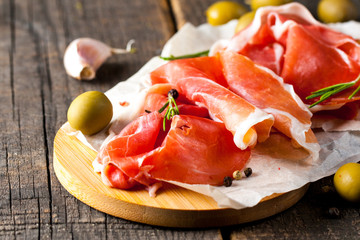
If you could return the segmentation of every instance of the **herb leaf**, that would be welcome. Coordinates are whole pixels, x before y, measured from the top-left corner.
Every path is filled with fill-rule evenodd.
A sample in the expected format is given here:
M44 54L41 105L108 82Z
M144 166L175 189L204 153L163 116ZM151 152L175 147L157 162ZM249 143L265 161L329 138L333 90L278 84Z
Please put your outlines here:
M173 60L183 59L188 58L192 58L204 56L208 56L209 52L209 50L205 50L207 51L204 51L192 54L183 55L179 56L175 56L171 55L168 57L164 57L160 56L161 59L170 61Z
M354 80L350 82L345 83L341 83L330 86L323 88L311 93L311 95L307 96L306 99L312 99L318 97L320 97L320 99L314 103L310 105L309 109L331 97L336 94L345 90L353 86L359 82L360 78L360 73L357 78ZM348 98L349 100L357 94L360 90L360 85Z
M166 128L166 120L171 120L173 116L178 115L179 115L179 110L174 98L178 96L178 94L176 90L172 89L173 90L170 90L168 96L168 101L157 111L160 113L161 113L167 108L166 112L163 119L163 129L165 132ZM170 91L175 91L176 93L176 94L174 94ZM173 96L175 95L175 97Z

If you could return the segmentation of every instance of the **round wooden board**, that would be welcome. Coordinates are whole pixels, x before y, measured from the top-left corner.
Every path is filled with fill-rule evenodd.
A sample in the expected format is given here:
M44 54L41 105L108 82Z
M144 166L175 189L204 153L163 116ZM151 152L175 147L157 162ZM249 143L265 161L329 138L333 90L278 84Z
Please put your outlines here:
M147 191L142 189L128 191L116 189L108 187L102 183L100 175L94 172L92 166L92 162L97 153L79 141L76 137L67 135L61 128L57 134L54 141L54 169L57 177L66 190L81 201L90 206L98 210L114 216L133 221L153 225L171 227L193 228L196 227L217 227L237 224L254 221L265 218L285 210L295 204L304 195L308 188L308 185L296 190L287 193L279 194L274 194L263 199L260 203L253 207L238 210L226 208L219 208L214 200L210 197L171 184L167 184L160 190L155 198L150 197Z

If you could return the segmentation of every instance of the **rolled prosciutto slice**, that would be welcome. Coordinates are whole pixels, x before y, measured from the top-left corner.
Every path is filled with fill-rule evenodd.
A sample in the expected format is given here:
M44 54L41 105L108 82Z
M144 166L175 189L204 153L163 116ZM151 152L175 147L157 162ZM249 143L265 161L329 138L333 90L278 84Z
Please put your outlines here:
M254 146L257 141L263 141L267 139L274 121L274 117L257 108L253 105L228 89L222 86L226 84L220 63L216 57L199 57L172 61L164 65L153 71L150 75L153 84L166 83L170 83L178 90L180 94L199 105L207 108L212 119L223 122L225 126L234 136L234 143L241 149L245 149L249 146Z
M311 120L312 114L298 96L296 95L292 86L288 84L284 84L282 78L278 76L270 70L264 67L258 65L248 58L242 55L229 51L220 51L218 56L222 65L228 88L254 105L259 108L275 117L274 127L281 132L296 142L295 146L299 145L309 152L314 160L318 159L320 147L314 134L311 128Z
M256 63L266 67L270 69L283 78L285 83L292 84L296 92L306 104L311 104L318 100L318 98L310 99L306 99L312 92L331 85L353 81L360 74L360 46L356 40L349 36L335 31L315 20L309 11L302 5L298 3L293 3L277 7L270 7L262 8L258 10L252 23L250 26L237 34L228 42L220 42L214 45L212 49L213 53L220 49L237 52L250 58ZM327 108L330 109L338 108L348 102L360 99L359 94L350 100L347 97L353 92L357 86L355 86L321 103L322 107L312 108L313 111Z
M101 171L104 182L110 186L123 189L131 188L137 184L141 184L149 187L156 186L159 180L164 181L174 181L191 184L201 184L222 185L224 177L232 175L233 171L243 169L250 156L250 149L240 150L234 143L232 134L225 128L224 124L209 119L186 115L177 115L172 118L170 129L166 134L165 138L159 141L160 126L163 119L157 111L143 115L131 123L118 135L101 148L96 161L102 165Z
M114 136L110 139L105 141L93 163L94 169L101 172L103 182L109 186L122 189L128 189L133 187L139 182L144 185L149 186L154 183L152 180L140 175L138 162L132 157L150 152L154 149L162 124L163 117L157 112L152 112L154 113L143 115L136 119L124 128L118 135ZM121 164L115 165L113 163L114 158L122 158Z
M239 169L243 169L250 156L250 149L240 150L234 143L232 134L225 127L223 123L216 122L212 120L188 115L176 115L172 120L171 127L162 145L146 156L142 160L142 166L152 166L148 172L151 177L160 180L169 180L192 184L199 184L222 185L225 176L231 176L234 171Z

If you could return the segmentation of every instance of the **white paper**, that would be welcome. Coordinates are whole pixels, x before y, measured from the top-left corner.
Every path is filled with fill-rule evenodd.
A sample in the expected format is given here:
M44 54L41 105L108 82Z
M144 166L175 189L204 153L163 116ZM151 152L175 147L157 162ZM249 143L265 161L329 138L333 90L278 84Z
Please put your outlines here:
M232 187L215 187L207 185L192 185L173 182L172 183L213 197L220 207L226 207L239 209L256 205L261 199L274 193L282 193L297 189L308 183L332 174L342 165L349 162L357 162L360 158L360 126L358 121L346 122L351 126L340 124L341 129L335 122L327 123L327 130L340 130L336 132L327 132L321 131L315 132L321 146L320 159L317 163L310 164L300 159L303 153L302 150L292 148L282 135L274 133L269 140L256 146L252 153L248 166L252 168L253 172L252 176L238 181L233 181ZM146 90L149 86L149 73L166 62L155 56L138 72L134 76L110 89L106 94L110 99L114 107L114 115L111 127L91 137L83 135L79 132L74 132L67 123L62 128L70 134L76 134L80 140L98 150L105 139L109 135L118 133L125 125L138 116L145 96ZM236 24L236 20L219 27L215 27L205 24L198 27L187 24L167 42L163 49L162 56L175 56L197 52L209 49L214 42L220 39L228 39L233 35ZM351 22L336 26L337 30L346 30L351 27L360 29L360 23ZM294 150L297 154L291 154ZM295 155L299 159L294 159Z

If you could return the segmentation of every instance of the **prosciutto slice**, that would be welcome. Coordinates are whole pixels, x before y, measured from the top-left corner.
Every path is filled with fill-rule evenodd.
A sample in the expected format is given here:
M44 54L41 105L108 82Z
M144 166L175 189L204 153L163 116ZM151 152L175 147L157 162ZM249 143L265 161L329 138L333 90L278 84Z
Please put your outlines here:
M177 115L173 117L170 128L165 137L159 146L157 146L159 134L161 124L163 119L157 111L140 117L128 125L120 134L116 136L101 148L96 161L103 166L101 171L103 180L107 185L118 188L124 189L128 189L139 183L149 187L156 185L158 180L175 181L191 184L201 184L222 185L225 176L231 176L234 171L243 168L250 156L250 149L241 150L237 148L232 139L232 134L225 128L224 124L209 119L185 115Z
M214 45L212 49L213 53L220 49L224 48L228 51L233 51L247 56L255 62L272 70L283 78L285 83L292 84L296 92L306 104L311 104L319 99L313 99L307 100L306 97L316 90L339 83L349 82L355 79L360 72L360 46L356 40L346 35L333 30L315 20L308 10L302 5L298 3L292 3L278 7L270 7L262 8L258 10L252 23L250 26L237 34L227 43L222 42ZM344 103L360 99L359 95L350 100L347 98L356 86L322 103L332 109L341 107Z
M168 99L167 92L174 87L169 84L157 84L149 88L145 100L144 107L147 111L128 125L117 135L106 140L102 146L93 164L96 170L100 172L104 183L109 186L121 189L129 189L139 185L147 186L150 195L154 196L156 191L161 185L162 181L173 181L191 184L201 184L222 185L225 176L232 176L233 171L243 169L250 156L251 150L247 148L241 151L234 143L232 133L228 131L223 123L211 120L206 108L196 105L181 95L176 99L180 114L173 117L170 121L166 119L166 127L164 131L163 126L164 112L160 113L158 111Z
M231 176L234 171L243 168L250 156L250 149L241 150L237 148L232 139L232 135L225 127L223 123L215 122L213 120L184 115L178 115L173 118L171 127L162 145L151 153L145 156L142 161L142 166L152 166L148 173L152 178L163 180L169 180L192 184L199 184L222 185L225 176Z
M139 165L134 156L145 154L153 150L155 146L159 132L162 126L162 116L157 112L141 116L128 125L117 135L106 141L102 146L93 164L95 168L101 170L102 179L105 184L112 187L123 189L128 189L134 187L138 181L139 182L147 186L151 185L154 182L140 174ZM114 159L121 159L123 160L114 164Z
M151 112L160 110L168 100L168 96L167 95L169 91L174 88L169 84L157 84L150 87L145 98L144 111L149 111ZM184 96L180 95L176 100L177 105L179 109L179 113L182 115L188 115L201 117L206 118L210 118L208 110L204 107L198 106L184 97Z
M185 59L172 61L160 67L151 73L151 79L153 84L166 83L170 83L178 90L180 94L199 105L207 108L212 118L216 120L224 123L226 128L234 135L234 143L241 149L245 149L250 146L254 146L257 141L263 141L267 139L274 121L273 116L264 112L248 102L225 87L221 86L226 84L222 71L220 63L216 57L201 57L197 58Z
M295 146L299 145L307 150L315 161L318 158L320 147L314 134L311 128L311 120L312 114L295 93L292 86L288 84L284 84L282 78L273 73L271 70L256 64L248 58L242 55L229 51L221 51L218 55L222 64L224 73L229 89L259 108L275 117L274 127L281 132L296 142Z

